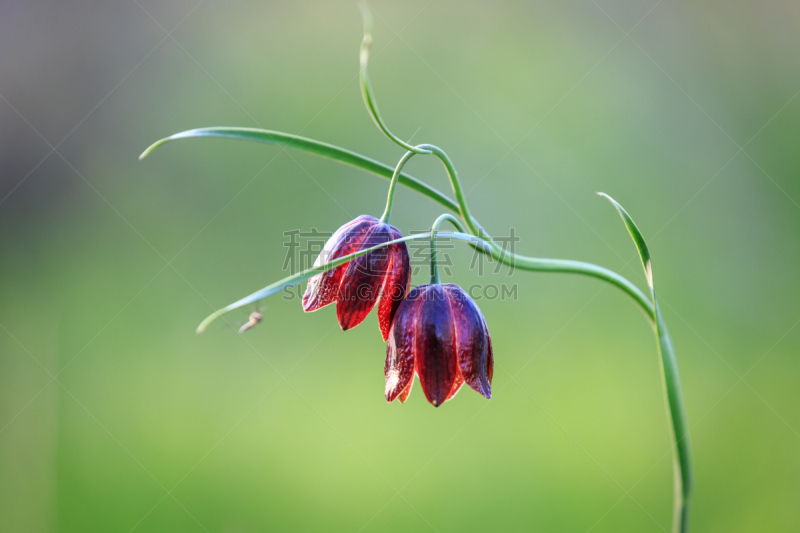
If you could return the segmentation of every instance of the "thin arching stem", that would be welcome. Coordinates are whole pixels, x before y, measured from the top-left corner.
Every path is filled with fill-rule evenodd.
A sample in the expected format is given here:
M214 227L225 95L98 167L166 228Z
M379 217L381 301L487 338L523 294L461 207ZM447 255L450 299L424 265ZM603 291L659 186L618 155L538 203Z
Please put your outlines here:
M438 251L437 246L437 237L440 226L446 221L450 222L461 232L465 232L465 230L459 219L448 213L446 213L439 216L434 222L431 228L430 247L430 260L431 284L439 284L440 280L437 263L437 255Z
M221 316L229 312L246 306L305 281L314 275L331 270L361 256L397 243L425 239L429 239L430 235L426 233L419 233L384 242L332 260L322 265L312 267L303 271L293 274L269 285L214 312L203 320L197 329L197 333L203 333L212 322ZM487 249L490 247L489 243L469 234L458 232L447 232L439 235L465 242L474 247Z
M428 153L426 150L413 146L399 138L390 131L383 120L378 109L377 104L374 99L368 71L369 57L369 52L373 38L371 14L365 3L361 4L364 27L364 33L360 49L360 86L363 99L369 113L371 117L381 131L394 142L405 149L419 154Z
M423 144L418 146L429 150L431 154L440 159L445 168L458 204L459 212L464 222L468 226L471 233L490 243L488 254L505 264L512 267L530 271L547 272L575 273L597 278L610 283L628 293L641 307L651 322L655 323L655 310L652 303L642 291L628 280L615 272L600 266L580 261L555 259L545 259L525 256L512 253L504 249L494 241L488 233L471 214L456 170L451 160L443 150L435 145Z
M340 162L388 179L394 176L396 170L389 166L357 153L325 142L282 132L252 128L230 127L214 127L187 130L162 139L154 143L141 154L140 159L144 159L160 146L181 139L211 137L252 141L295 148ZM505 264L529 271L566 273L590 276L610 283L629 295L643 310L648 318L653 322L654 308L647 296L634 284L618 273L597 265L580 261L529 257L508 252L493 242L489 246L480 248L481 253L492 256ZM398 182L460 215L467 213L466 223L471 233L487 240L488 234L470 213L465 201L457 174L449 158L439 148L437 156L444 164L454 190L461 199L458 203L440 191L404 172L398 174Z
M676 447L675 511L672 531L684 533L688 530L689 512L692 487L692 469L687 436L688 432L677 365L671 340L658 307L649 266L649 253L642 254L652 301L635 285L619 274L594 264L571 260L535 258L514 254L498 245L471 214L454 165L445 152L436 146L428 144L413 146L393 134L383 121L374 98L368 72L369 50L372 40L372 21L368 9L362 4L364 19L364 34L360 51L360 87L367 110L379 129L392 141L405 149L406 153L394 169L348 150L310 139L274 131L239 128L210 128L187 131L159 141L146 150L139 158L144 157L158 146L174 139L205 136L235 138L291 146L334 159L391 179L386 208L380 220L389 221L394 193L399 182L459 213L472 235L468 236L462 233L450 234L501 262L519 269L537 272L559 272L586 275L611 283L633 298L654 326L662 359L663 380L668 403L668 414L672 422L672 436ZM402 167L415 154L433 154L444 164L455 196L455 201L424 183L402 172ZM316 269L310 269L275 283L212 314L197 329L201 331L218 316L307 279L316 272L335 267L338 263L333 262ZM439 226L447 219L463 232L463 228L455 217L445 214L436 219L431 231L431 265L432 283L439 283L439 277L436 262L436 240ZM645 251L644 240L622 209L617 205L640 252ZM425 235L416 235L393 241L398 242L420 238ZM359 254L352 254L338 261L348 261Z
M438 158L443 164L449 177L453 191L456 197L461 217L470 229L471 233L485 240L492 241L491 237L487 233L470 214L457 172L452 162L445 152L440 148L434 145L426 144L421 144L417 147L425 149Z
M383 214L380 219L381 222L388 223L390 219L395 190L403 168L410 158L417 154L413 151L408 151L399 161L392 176L389 188L386 206Z
M191 130L179 133L156 142L139 157L144 158L158 147L173 140L197 137L216 137L248 140L270 144L289 146L345 163L385 178L397 177L396 181L460 214L473 236L452 235L465 241L483 253L515 268L535 272L556 272L576 274L593 277L610 283L629 295L641 308L647 317L656 327L660 339L665 338L666 329L657 325L659 317L655 306L642 291L631 282L619 274L600 266L580 261L529 257L511 253L490 240L489 235L470 213L455 169L451 161L441 149L429 152L437 156L443 163L450 179L457 201L413 177L362 155L330 144L281 132L248 128L232 128L224 127ZM679 519L675 521L674 530L685 533L688 527L688 514L691 492L691 467L687 437L680 430L687 427L680 391L676 379L665 379L665 386L669 399L669 413L675 424L675 443L681 468L676 470L676 487L681 497L676 499ZM293 277L267 287L214 313L200 325L199 332L218 316L307 279L314 273L308 272L302 277ZM674 355L664 360L665 378L678 376ZM423 234L411 238L429 237Z

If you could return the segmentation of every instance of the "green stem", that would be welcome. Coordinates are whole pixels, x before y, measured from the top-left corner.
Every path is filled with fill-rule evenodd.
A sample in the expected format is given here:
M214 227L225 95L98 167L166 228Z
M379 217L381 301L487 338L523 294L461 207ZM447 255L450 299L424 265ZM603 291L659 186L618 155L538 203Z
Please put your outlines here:
M346 263L353 259L396 243L431 238L428 233L420 233L385 242L341 257L320 266L310 268L287 277L269 285L214 312L203 320L197 329L197 333L203 333L212 322L221 316L229 312L240 308L299 284L317 274L330 270ZM489 243L468 234L456 232L440 234L443 236L466 242L475 247L489 248Z
M659 307L655 290L651 257L646 241L638 227L624 208L611 197L603 193L597 193L609 201L618 211L638 251L654 306L654 324L659 354L661 358L660 365L669 418L671 422L670 431L674 443L673 452L675 479L675 490L673 514L673 533L681 533L688 530L690 503L693 490L693 471L687 421L677 360L673 344Z
M364 33L360 49L360 86L363 99L369 113L374 122L387 137L400 146L409 151L420 154L428 153L426 150L412 146L399 138L391 132L385 124L380 114L376 103L373 97L373 93L368 73L369 51L373 39L372 26L372 18L366 4L362 3L361 6L363 18L364 29Z
M428 144L419 144L441 160L446 170L459 207L458 212L473 234L491 243L491 250L489 255L507 265L529 271L571 273L586 275L608 282L619 288L631 296L640 306L651 321L655 322L654 308L652 303L642 291L621 275L600 266L580 261L553 259L544 259L520 255L508 252L498 245L470 213L457 172L451 160L441 148Z
M430 258L431 284L440 284L440 279L437 264L437 235L441 224L449 220L459 231L464 232L464 228L459 219L448 213L446 213L439 216L434 222L431 228L430 240Z
M391 179L385 210L380 219L381 222L388 223L390 219L394 196L395 189L400 175L402 171L402 169L411 157L417 154L412 151L408 151L400 160L397 165Z
M606 268L590 263L576 260L541 258L529 257L502 251L494 242L490 242L491 246L490 255L509 266L527 271L578 274L595 278L609 283L620 289L631 297L640 307L650 321L654 322L654 309L652 304L645 294L628 280L619 274Z
M688 532L689 506L692 489L692 470L688 437L688 426L684 409L677 365L669 336L657 308L638 287L622 276L598 265L573 260L533 258L510 253L494 243L469 211L455 169L450 160L440 148L429 151L440 159L448 172L457 202L423 182L402 172L397 175L397 182L460 214L474 236L455 234L448 235L467 242L482 252L510 266L533 272L557 272L585 275L610 283L629 295L642 309L655 328L658 337L668 410L676 453L675 464L676 479L675 516L673 531L683 533ZM143 152L141 159L163 144L179 139L197 137L214 137L242 139L297 148L347 164L386 178L394 178L396 169L351 151L318 141L281 132L248 128L204 128L182 132L158 141ZM197 331L202 331L209 323L220 315L301 282L318 272L335 267L336 262L310 272L300 273L259 291L214 313L201 323ZM426 233L401 239L430 238ZM341 258L342 263L352 259L354 255ZM649 275L648 284L653 282Z
M386 208L380 220L389 221L396 184L401 183L434 200L451 210L459 213L473 236L457 233L451 234L507 265L529 271L573 273L594 277L612 284L631 296L643 310L655 329L661 360L661 369L674 448L675 493L674 502L673 533L684 533L688 531L690 501L692 490L692 470L688 434L688 428L674 348L659 308L653 284L649 253L641 233L621 206L609 198L619 211L639 250L650 290L652 301L637 287L621 275L599 266L579 261L527 257L508 252L497 244L470 213L455 167L445 152L434 145L424 144L413 146L401 140L389 130L382 119L373 95L368 73L369 49L373 39L371 15L363 4L364 32L360 53L360 87L368 112L378 127L387 137L407 151L394 170L385 165L350 151L326 143L278 132L245 128L209 128L186 131L156 142L141 155L140 160L161 144L177 139L203 136L236 138L295 147L345 163L391 179ZM346 256L323 266L296 274L269 286L214 313L204 320L198 328L199 333L214 319L227 312L306 280L316 273L333 268L363 254L393 243L427 237L415 234ZM402 173L402 167L415 154L434 154L443 164L449 176L456 202L417 179ZM431 230L431 267L432 283L439 283L436 242L439 226L446 220L453 222L459 230L464 231L454 216L448 214L438 217Z
M686 415L678 365L671 339L656 299L656 332L661 360L661 373L669 416L671 423L670 433L675 444L672 451L673 457L673 470L675 474L673 513L673 533L684 533L688 531L691 502L694 481L689 434L688 420Z
M281 132L251 128L227 127L215 127L189 130L175 134L155 142L141 154L140 159L144 159L157 148L175 140L199 137L210 137L246 140L295 148L338 161L388 179L392 178L395 172L394 168L352 151L316 140ZM481 248L481 252L498 259L508 265L535 272L555 272L585 275L611 283L630 296L640 306L651 321L654 313L653 305L639 288L622 276L603 267L579 261L528 257L507 252L493 242L488 248ZM439 149L437 155L447 169L455 194L461 198L461 205L434 188L406 173L401 172L398 177L399 183L431 199L444 207L462 215L468 214L467 225L472 233L486 240L488 235L476 219L469 214L456 171L448 157Z
M458 212L473 234L489 241L493 240L488 234L470 214L457 172L452 162L445 152L440 148L434 145L426 144L422 144L417 146L426 149L432 154L439 158L443 164L449 177L458 205Z

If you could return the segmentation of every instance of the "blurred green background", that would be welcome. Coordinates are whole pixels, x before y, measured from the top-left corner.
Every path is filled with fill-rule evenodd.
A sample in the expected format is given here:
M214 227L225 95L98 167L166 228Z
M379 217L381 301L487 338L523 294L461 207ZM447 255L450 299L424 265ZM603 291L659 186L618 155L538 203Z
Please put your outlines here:
M354 0L322 2L7 0L0 4L0 527L4 531L654 531L669 530L672 490L670 447L655 342L646 320L627 296L590 278L518 272L512 278L469 270L470 252L460 245L453 253L455 283L517 283L519 300L479 300L492 334L496 363L492 401L467 390L438 410L426 403L418 385L405 406L383 401L384 348L373 313L359 329L340 332L333 307L305 316L298 301L268 300L263 324L242 337L222 327L197 337L193 329L207 313L283 276L284 230L316 228L329 232L361 213L381 214L388 181L314 156L254 143L196 139L166 146L141 163L135 158L153 140L184 129L216 125L263 127L301 134L343 146L393 165L403 153L376 130L363 108L357 82L361 19ZM482 2L372 0L376 31L371 75L382 113L395 133L447 149L460 172L475 216L495 235L516 229L522 254L589 260L619 271L645 287L635 250L615 211L593 192L605 191L625 205L651 243L656 283L681 365L696 471L694 531L799 531L800 486L800 306L800 182L800 3L787 1L677 2L580 1ZM404 233L427 228L442 208L400 189L392 220ZM440 163L417 157L406 169L444 191L450 190Z

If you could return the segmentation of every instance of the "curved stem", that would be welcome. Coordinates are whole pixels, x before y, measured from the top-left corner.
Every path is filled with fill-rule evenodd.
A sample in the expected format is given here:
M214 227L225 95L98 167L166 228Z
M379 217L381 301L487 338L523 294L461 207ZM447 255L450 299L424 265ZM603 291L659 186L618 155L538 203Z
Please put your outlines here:
M395 189L402 169L411 157L417 154L412 151L408 151L400 160L397 165L391 179L385 210L380 219L381 222L388 223L390 219Z
M689 438L689 429L683 401L682 389L675 350L665 322L659 306L654 285L651 257L646 241L638 227L624 208L614 199L603 193L597 193L605 198L616 208L637 248L650 291L654 307L655 330L660 357L662 380L666 397L668 417L671 422L670 432L674 442L673 453L675 480L675 491L673 513L673 533L682 533L688 530L691 495L693 491L693 471Z
M269 285L214 312L203 320L197 328L197 333L203 333L210 323L225 314L292 287L320 273L325 272L344 264L355 258L397 243L415 240L429 239L430 235L426 233L421 233L384 242L338 258L327 263L301 271ZM441 235L466 242L473 246L489 248L488 243L468 234L456 232L440 234Z
M693 485L693 472L688 435L688 426L678 368L674 348L659 308L653 283L650 255L644 238L626 211L614 199L602 193L598 193L611 201L620 213L639 251L650 291L652 302L641 291L622 276L597 265L575 261L530 258L506 252L494 242L470 214L456 171L451 161L444 151L433 145L418 145L429 150L442 161L447 171L463 219L470 227L472 233L490 241L490 255L509 265L538 271L567 272L592 276L611 283L631 295L642 308L654 327L658 344L664 390L667 402L667 411L674 448L675 493L674 498L673 533L684 533L688 532L690 502ZM438 283L438 273L435 269L435 239L432 232L432 275Z
M676 451L676 487L674 531L685 533L688 529L688 517L692 487L692 471L685 413L680 388L678 369L670 339L657 306L647 298L641 290L623 276L600 266L579 261L528 257L507 252L495 243L470 213L453 164L442 150L432 146L430 152L414 153L432 153L440 159L448 172L457 202L423 182L401 172L395 176L396 169L346 149L311 139L275 131L247 128L203 128L182 132L158 141L145 150L140 157L141 160L158 147L173 140L195 137L212 137L233 138L294 147L344 163L386 178L396 177L396 181L460 214L474 236L453 233L449 236L468 242L482 252L508 265L534 272L558 272L585 275L609 282L633 298L656 328L662 359L663 380L668 402L668 413L672 422L671 428ZM271 285L210 315L198 328L199 333L213 320L225 313L301 282L318 272L335 267L335 264L329 264L312 271L306 271ZM401 239L429 238L426 233ZM346 262L354 256L341 257ZM653 282L648 274L648 284Z
M655 311L652 303L642 291L621 275L600 266L580 261L552 259L543 259L515 254L505 250L491 239L491 237L470 213L457 172L451 160L443 150L435 145L422 144L418 146L424 148L441 160L446 170L459 207L458 211L472 233L491 244L489 255L507 265L531 271L571 273L582 274L609 282L631 296L641 307L651 322L655 323Z
M563 259L547 259L524 256L507 252L503 254L502 249L498 250L496 243L491 242L491 255L505 264L512 267L530 271L579 274L595 278L609 283L620 289L630 296L640 307L650 321L654 324L654 308L652 303L642 291L628 280L619 274L606 268L587 262Z
M400 146L409 151L420 154L428 153L426 150L412 146L399 138L391 132L385 124L380 114L376 103L373 97L373 93L368 73L369 51L373 39L372 26L372 19L371 14L365 3L361 3L361 7L364 27L364 33L360 49L360 86L363 100L371 117L378 127L387 137Z
M452 162L445 152L440 148L434 145L426 144L419 145L419 147L426 149L432 154L439 158L446 170L450 180L452 188L458 204L458 210L462 218L473 234L489 241L493 240L488 234L470 214L457 172Z
M437 264L437 235L441 224L449 220L459 231L464 232L463 226L459 220L448 212L439 216L434 222L431 228L430 255L431 284L440 284L440 279Z
M246 140L295 148L344 163L382 177L391 179L395 172L394 168L352 151L327 143L287 133L253 128L229 127L214 127L189 130L175 134L155 142L141 154L140 159L144 159L156 149L175 140L199 137L210 137ZM556 272L586 275L611 283L629 295L645 312L648 317L653 320L653 305L639 288L621 275L597 265L579 261L528 257L507 252L491 240L489 246L480 248L481 252L499 259L509 265L536 272ZM469 214L457 174L450 160L440 148L434 154L444 163L454 190L461 199L460 204L436 189L406 173L401 172L398 176L398 182L447 208L463 216L467 213L466 223L472 233L485 239L488 235L475 218Z

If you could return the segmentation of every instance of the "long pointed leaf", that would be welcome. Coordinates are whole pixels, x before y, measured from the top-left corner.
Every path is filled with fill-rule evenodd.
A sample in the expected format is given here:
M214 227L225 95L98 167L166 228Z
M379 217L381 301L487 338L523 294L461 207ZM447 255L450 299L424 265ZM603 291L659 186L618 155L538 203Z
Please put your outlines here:
M671 423L671 432L674 444L673 453L675 476L675 490L673 514L673 533L685 533L688 529L690 502L693 485L693 475L687 422L677 361L673 344L658 304L654 287L651 258L645 239L633 220L623 207L611 197L603 193L597 193L611 202L620 215L637 248L644 269L654 306L654 321L661 363L662 378L667 401L668 413Z
M254 128L232 127L208 127L189 130L177 133L157 141L150 146L140 155L138 159L143 159L159 147L172 141L191 138L208 137L236 139L285 146L303 150L356 167L388 179L392 177L394 168L352 151L330 144L299 136L281 132ZM432 199L452 211L459 212L459 207L456 202L443 193L406 173L402 173L399 178L399 183Z
M368 253L396 243L414 240L430 239L430 234L426 233L408 236L393 240L343 256L321 266L310 268L282 279L263 288L227 306L216 311L203 320L197 329L197 333L203 333L210 323L226 313L262 299L303 282L315 275L335 268ZM491 247L489 243L477 237L468 234L457 232L439 233L441 238L453 238L487 250Z

